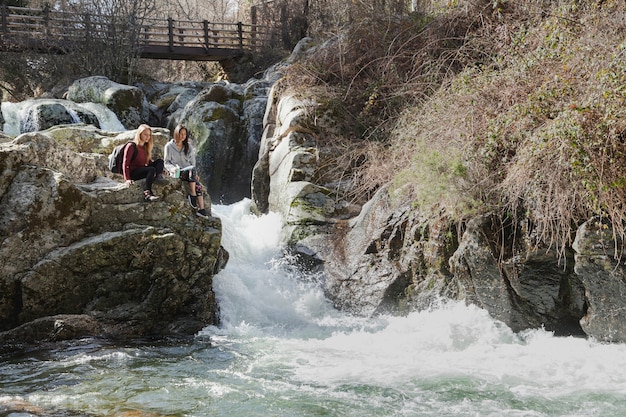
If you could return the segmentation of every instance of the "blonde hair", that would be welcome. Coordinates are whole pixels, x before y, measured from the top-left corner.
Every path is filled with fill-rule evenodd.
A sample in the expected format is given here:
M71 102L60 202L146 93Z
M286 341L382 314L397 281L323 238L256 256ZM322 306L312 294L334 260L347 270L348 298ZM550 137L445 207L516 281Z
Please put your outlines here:
M139 146L139 139L143 131L148 130L150 133L150 140L145 143L144 148L146 155L148 160L151 160L152 151L154 144L151 127L146 124L141 124L137 129L135 136L134 141Z

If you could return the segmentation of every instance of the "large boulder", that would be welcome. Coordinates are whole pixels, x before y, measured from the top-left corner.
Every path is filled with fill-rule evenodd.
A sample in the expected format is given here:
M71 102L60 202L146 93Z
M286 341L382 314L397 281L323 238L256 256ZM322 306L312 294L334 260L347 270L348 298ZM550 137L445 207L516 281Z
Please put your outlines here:
M487 215L477 217L466 223L464 232L460 237L460 243L458 248L450 258L450 268L461 289L462 298L488 311L492 317L504 322L515 331L542 327L560 334L583 334L579 322L585 312L585 296L580 277L574 273L574 261L571 249L560 255L550 248L538 248L524 244L524 234L522 229L514 231L505 229L495 216ZM508 233L503 239L508 240L514 234L518 235L514 255L507 254L508 249L502 246L503 233Z
M114 82L103 76L94 76L77 80L68 88L67 95L67 99L79 103L98 103L104 105L117 115L118 119L126 129L133 129L137 127L148 120L148 107L143 92L140 88L121 84Z
M337 189L318 182L318 178L325 178L320 173L319 149L317 145L317 135L329 131L333 128L325 125L324 119L317 117L323 113L314 100L300 98L295 95L281 93L284 89L280 82L275 83L270 91L263 123L264 128L258 158L252 173L252 210L257 213L276 212L281 214L285 220L284 235L289 250L307 266L315 269L326 256L324 248L329 245L328 240L334 240L333 235L337 229L343 227L343 221L358 214L359 207L351 204L338 196ZM344 305L350 304L345 300L341 300Z
M4 125L4 131L14 137L20 134L44 130L56 125L75 124L83 124L92 125L97 128L105 127L120 130L124 130L121 125L117 126L110 119L116 119L112 112L107 113L106 109L95 104L80 104L68 100L43 98L28 100L18 103L2 103L2 110L6 115L6 121Z
M325 274L325 289L328 296L337 307L358 315L370 315L383 312L399 312L406 303L406 291L415 276L415 262L422 259L414 254L424 248L417 248L411 245L417 237L407 218L405 209L389 212L389 190L383 189L363 207L359 215L352 219L338 222L325 242L322 234L312 234L300 240L296 246L299 252L303 252L302 246L314 251L315 255L323 260L323 270Z
M279 76L277 72L270 69L260 78L254 78L243 84L236 84L223 81L212 83L187 82L170 84L156 83L141 86L149 103L151 123L167 127L171 132L179 122L187 127L191 135L192 142L197 150L197 163L200 178L213 198L224 203L232 203L250 196L250 180L253 168L259 156L260 139L263 132L263 117L270 88Z
M0 144L0 263L4 266L0 272L0 331L0 340L5 342L51 340L88 334L121 336L193 334L205 326L218 323L217 306L212 290L212 278L225 264L229 254L221 247L221 224L218 218L201 219L188 207L180 180L169 179L153 188L162 199L151 204L143 201L140 181L127 188L120 180L106 177L106 153L78 153L56 142L47 132L22 135L12 141Z
M184 124L189 129L194 145L198 151L197 160L199 174L213 198L224 203L230 203L238 201L245 197L250 197L250 180L252 169L258 157L260 131L262 127L262 111L265 106L265 95L247 95L247 91L254 91L259 94L259 90L246 89L241 86L217 82L201 92L186 104L182 110L175 113L168 125L173 126L179 123Z
M153 125L164 126L173 131L175 127L175 122L176 118L184 109L188 102L195 98L198 94L212 85L211 83L190 82L170 83L155 82L150 84L143 84L139 85L143 92L149 104L149 123Z
M574 269L577 275L581 277L586 292L587 310L581 322L585 333L599 340L624 343L626 339L626 298L622 295L626 294L626 266L620 258L623 257L623 242L619 233L614 231L612 225L608 224L597 218L593 218L579 228L573 245L575 252L575 265Z

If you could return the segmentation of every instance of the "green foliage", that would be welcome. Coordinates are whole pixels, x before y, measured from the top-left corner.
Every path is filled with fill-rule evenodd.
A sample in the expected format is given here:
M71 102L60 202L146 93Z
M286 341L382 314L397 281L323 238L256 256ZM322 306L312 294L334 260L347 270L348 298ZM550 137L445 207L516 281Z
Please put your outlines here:
M467 195L463 195L464 184L468 179L468 167L459 149L452 147L436 149L426 143L417 143L416 148L420 150L413 154L410 166L396 175L393 182L393 191L402 189L407 183L412 185L412 198L415 206L425 211L432 208L436 213L442 205L446 207L447 212L456 214L461 217L469 214L473 209L474 201Z

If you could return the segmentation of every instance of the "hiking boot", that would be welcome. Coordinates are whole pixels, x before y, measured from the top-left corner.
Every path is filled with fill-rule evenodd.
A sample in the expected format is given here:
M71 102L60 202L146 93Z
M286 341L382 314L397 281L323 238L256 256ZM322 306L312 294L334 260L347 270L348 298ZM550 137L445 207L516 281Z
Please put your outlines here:
M153 202L158 200L160 198L156 196L155 196L151 190L145 190L144 193L144 200L148 202Z
M190 204L192 208L196 209L198 208L197 203L197 196L194 196L189 194L188 197L189 204Z
M205 209L202 209L196 212L197 217L198 216L207 219L209 218L209 215L207 214Z

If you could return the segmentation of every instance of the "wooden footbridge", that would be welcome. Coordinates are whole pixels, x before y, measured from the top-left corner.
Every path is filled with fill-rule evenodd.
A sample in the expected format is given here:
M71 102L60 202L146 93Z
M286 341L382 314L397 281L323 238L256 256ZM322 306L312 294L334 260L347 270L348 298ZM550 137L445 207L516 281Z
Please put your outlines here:
M128 46L135 48L141 58L206 61L222 61L239 56L246 51L254 52L267 44L268 31L254 24L210 22L206 20L200 21L175 20L171 18L142 20L113 18L109 16L55 10L48 8L38 9L4 6L0 6L0 51L8 51L21 52L31 50L42 52L63 54L71 51L78 45L92 44L97 42Z

